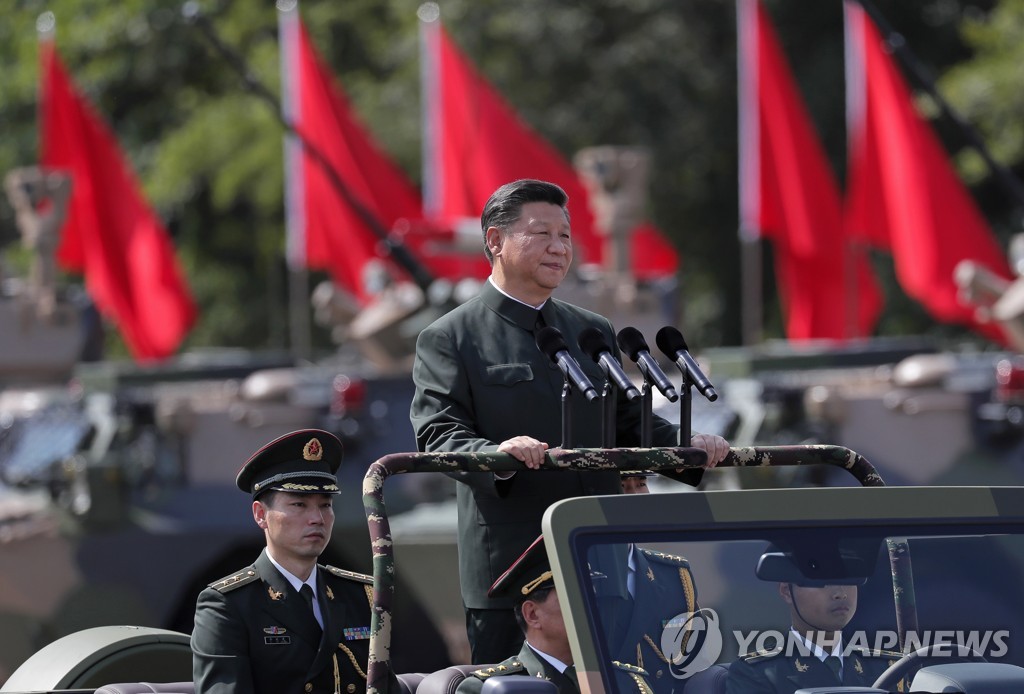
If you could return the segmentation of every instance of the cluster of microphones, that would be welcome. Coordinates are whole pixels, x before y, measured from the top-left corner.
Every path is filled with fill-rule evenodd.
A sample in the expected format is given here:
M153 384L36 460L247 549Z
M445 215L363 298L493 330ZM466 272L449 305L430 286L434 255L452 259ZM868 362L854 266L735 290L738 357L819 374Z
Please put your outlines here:
M680 395L651 353L648 344L640 331L632 327L625 327L617 334L617 342L621 351L636 363L646 382L653 384L670 402L675 402ZM574 388L589 401L598 398L598 392L570 352L562 333L556 328L548 325L537 332L536 341L539 349L557 365ZM684 377L684 386L692 385L711 402L719 397L713 386L689 352L686 342L679 330L666 325L657 332L656 341L658 348L677 365ZM579 348L600 366L609 380L630 400L640 396L640 392L626 374L601 331L594 327L588 327L581 332L578 338Z

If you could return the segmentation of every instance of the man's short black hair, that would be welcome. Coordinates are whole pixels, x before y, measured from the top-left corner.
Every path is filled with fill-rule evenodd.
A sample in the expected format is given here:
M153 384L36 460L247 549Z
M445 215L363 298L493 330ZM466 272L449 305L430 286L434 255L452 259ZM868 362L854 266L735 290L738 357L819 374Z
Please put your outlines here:
M526 635L527 629L527 625L522 614L522 606L527 600L538 603L542 603L546 601L553 590L554 586L539 588L534 590L523 600L516 603L513 609L516 621L522 632Z
M489 227L507 228L519 220L522 206L527 203L542 202L553 204L562 208L568 220L569 214L566 208L568 196L562 188L555 184L533 179L521 179L504 185L493 193L485 204L481 217L481 222L484 239L485 253L489 261L493 263L493 256L486 242L486 234Z

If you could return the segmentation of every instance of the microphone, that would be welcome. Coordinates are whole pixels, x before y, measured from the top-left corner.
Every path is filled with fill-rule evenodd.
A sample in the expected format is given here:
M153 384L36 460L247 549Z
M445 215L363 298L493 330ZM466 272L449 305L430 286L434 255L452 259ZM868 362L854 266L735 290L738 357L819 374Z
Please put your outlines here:
M537 332L536 341L538 348L559 367L565 376L573 385L589 402L598 397L598 393L573 356L569 353L567 344L561 332L553 326L546 326Z
M625 327L617 334L617 341L621 350L637 363L641 371L658 389L670 402L674 402L678 399L678 395L668 378L655 359L650 354L648 345L640 331L632 327Z
M701 370L695 359L689 354L686 342L679 330L671 326L665 326L659 330L656 336L656 343L660 350L669 358L673 360L681 371L686 374L701 393L710 401L717 401L718 395L713 386Z
M611 352L611 349L600 330L592 326L584 329L578 337L578 343L582 351L594 360L602 369L608 378L624 393L628 400L633 400L641 394L624 371L618 361Z

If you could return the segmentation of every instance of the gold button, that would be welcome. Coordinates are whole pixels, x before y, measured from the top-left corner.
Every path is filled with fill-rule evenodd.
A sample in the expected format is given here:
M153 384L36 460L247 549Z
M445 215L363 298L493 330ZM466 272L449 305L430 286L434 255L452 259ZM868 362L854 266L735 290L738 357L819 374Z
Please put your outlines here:
M313 687L312 683L306 683L304 688L306 692L312 692L313 688Z
M356 687L355 684L348 684L346 688L346 690L348 694L352 694L356 691Z

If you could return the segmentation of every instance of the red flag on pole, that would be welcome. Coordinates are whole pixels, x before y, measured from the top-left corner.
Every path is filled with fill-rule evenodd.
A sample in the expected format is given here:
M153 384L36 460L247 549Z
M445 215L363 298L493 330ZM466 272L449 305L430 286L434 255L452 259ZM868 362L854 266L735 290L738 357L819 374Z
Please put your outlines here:
M1005 342L1001 329L991 324L978 324L973 309L958 302L953 270L960 260L973 260L1005 278L1012 278L1005 257L979 210L951 167L937 138L915 109L911 95L880 34L859 3L846 2L849 163L846 219L850 233L893 254L897 278L907 294L925 306L938 321L969 324L992 338Z
M174 353L196 319L196 310L175 256L174 248L162 224L144 200L135 177L110 130L75 89L52 44L48 39L40 44L42 84L41 95L41 162L44 167L68 171L72 178L72 194L56 260L65 269L83 273L87 290L99 309L118 326L133 357L140 361L162 359Z
M596 228L586 188L570 163L526 123L476 69L447 33L439 21L424 22L424 99L426 103L425 144L425 209L430 218L450 221L471 217L478 218L487 198L500 186L515 179L532 178L555 182L569 195L576 262L600 264L603 260L603 239ZM634 271L640 278L673 274L679 264L675 251L656 227L648 223L641 228L641 238L632 240L632 262ZM484 276L490 270L485 263Z
M280 12L285 116L299 134L323 154L348 189L385 229L390 230L398 219L422 217L419 193L396 164L378 148L368 130L360 123L343 92L316 51L296 11ZM363 276L368 263L381 255L377 249L379 238L365 220L338 192L324 166L293 137L286 146L286 193L288 221L288 258L292 266L327 270L338 283L362 301L369 299Z
M771 23L758 0L738 0L738 18L740 86L740 209L742 233L756 238L762 234L773 240L777 279L782 298L789 340L824 338L839 339L870 335L882 303L866 258L850 247L844 235L838 187L789 69Z

